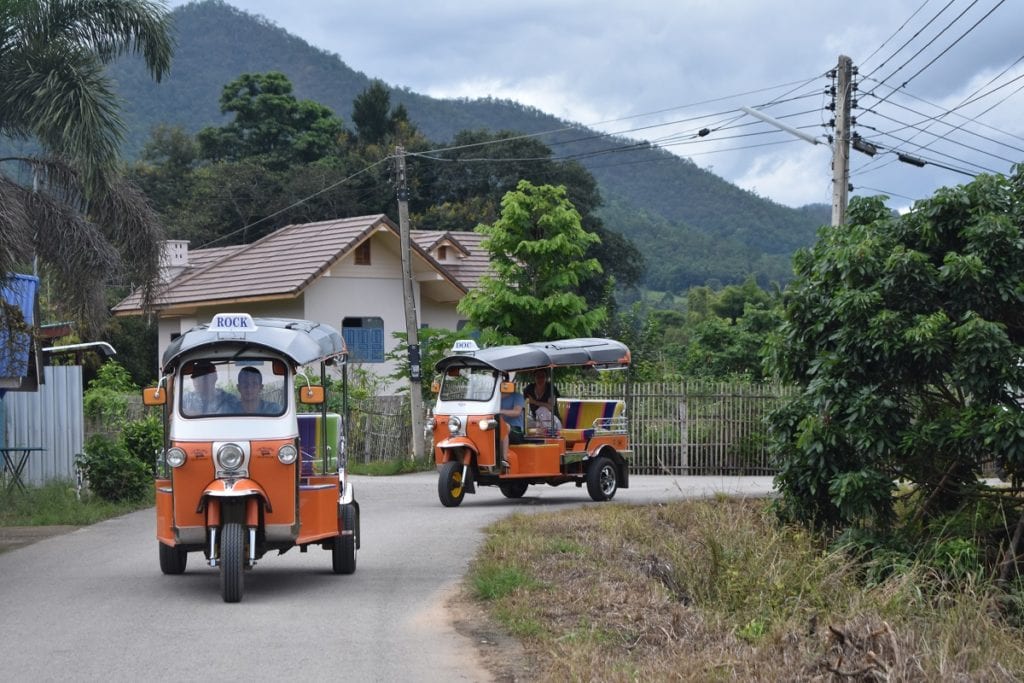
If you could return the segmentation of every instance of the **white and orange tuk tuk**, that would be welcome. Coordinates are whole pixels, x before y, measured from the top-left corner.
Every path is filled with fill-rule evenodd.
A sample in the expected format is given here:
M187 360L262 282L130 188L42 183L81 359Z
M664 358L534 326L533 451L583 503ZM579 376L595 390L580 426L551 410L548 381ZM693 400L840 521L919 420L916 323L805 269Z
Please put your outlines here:
M325 393L330 365L341 368L344 406L346 350L342 336L330 326L302 320L252 318L245 314L217 314L209 324L195 327L174 340L164 353L160 385L143 391L145 404L164 406L165 446L155 486L160 569L166 574L183 574L189 553L202 553L209 566L219 568L222 597L227 602L239 602L244 593L244 573L269 551L284 552L296 546L304 553L310 545L331 551L333 572L348 575L356 570L356 552L360 545L359 507L346 474L344 427L340 415L327 412ZM316 407L319 413L299 413L300 404ZM320 385L310 382L309 372L318 373Z
M438 495L444 507L460 506L466 493L476 493L476 486L497 486L506 498L522 498L531 484L558 485L571 482L580 488L585 484L590 497L597 502L612 499L619 488L629 487L629 463L632 457L623 400L557 399L557 421L548 424L531 422L524 416L525 433L520 444L509 438L509 425L500 416L502 396L519 391L512 380L518 374L561 368L626 369L630 362L630 350L623 344L612 339L580 338L557 341L478 349L473 341L458 342L452 353L434 366L440 378L432 384L438 398L426 427L432 431L434 455L439 474Z

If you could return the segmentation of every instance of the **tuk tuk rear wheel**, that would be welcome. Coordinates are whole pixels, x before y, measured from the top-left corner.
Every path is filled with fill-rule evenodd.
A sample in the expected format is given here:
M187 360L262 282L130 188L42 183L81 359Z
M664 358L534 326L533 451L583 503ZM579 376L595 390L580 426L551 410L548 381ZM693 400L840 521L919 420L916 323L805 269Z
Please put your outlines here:
M355 506L350 504L341 506L341 518L343 530L351 533L347 535L341 535L335 538L332 547L332 562L333 572L337 574L353 574L356 569L357 560L356 553L357 548L355 532L357 528Z
M465 495L465 488L462 473L462 464L456 461L449 461L443 465L439 473L438 490L440 502L446 507L456 507L460 505Z
M511 499L517 499L522 497L528 489L529 485L526 481L510 481L500 483L499 488L505 497Z
M618 487L618 472L614 463L608 457L600 456L591 462L587 470L586 480L588 492L592 499L599 502L610 500L614 497Z
M240 522L225 522L221 528L220 549L220 556L219 560L222 597L225 602L240 602L244 591L245 539L245 529Z
M178 575L184 573L187 563L188 553L176 547L169 546L163 543L158 542L159 548L159 560L162 573L166 575Z

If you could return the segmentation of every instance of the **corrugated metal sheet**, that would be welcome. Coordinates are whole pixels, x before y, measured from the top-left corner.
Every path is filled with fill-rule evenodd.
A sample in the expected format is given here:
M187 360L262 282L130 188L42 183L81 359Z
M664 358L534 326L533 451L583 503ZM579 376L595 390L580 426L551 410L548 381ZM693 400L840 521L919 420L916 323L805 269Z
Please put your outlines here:
M39 485L55 479L73 480L75 475L74 458L82 451L84 436L82 370L79 366L46 366L45 370L45 383L35 392L8 392L3 399L4 438L6 446L35 446L44 448L42 452L31 454L22 479L28 485Z

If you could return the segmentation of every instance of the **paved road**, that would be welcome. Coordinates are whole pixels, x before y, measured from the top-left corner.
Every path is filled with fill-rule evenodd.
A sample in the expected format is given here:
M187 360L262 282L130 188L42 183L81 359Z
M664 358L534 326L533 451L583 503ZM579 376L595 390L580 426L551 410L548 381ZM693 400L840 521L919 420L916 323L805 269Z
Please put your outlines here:
M590 503L584 488L533 486L521 501L507 501L495 487L484 487L456 509L443 508L436 498L436 474L424 473L391 478L353 478L362 510L363 545L354 576L332 575L330 553L319 549L266 556L247 577L243 602L229 605L221 601L217 571L202 564L200 555L190 554L187 574L167 577L159 571L152 510L134 513L0 555L0 670L6 680L140 681L259 680L275 679L365 681L488 681L476 660L473 646L453 630L444 612L445 599L464 572L489 522L514 511L549 511ZM615 503L636 503L728 493L738 495L762 495L771 489L771 478L632 477L630 489L619 491Z

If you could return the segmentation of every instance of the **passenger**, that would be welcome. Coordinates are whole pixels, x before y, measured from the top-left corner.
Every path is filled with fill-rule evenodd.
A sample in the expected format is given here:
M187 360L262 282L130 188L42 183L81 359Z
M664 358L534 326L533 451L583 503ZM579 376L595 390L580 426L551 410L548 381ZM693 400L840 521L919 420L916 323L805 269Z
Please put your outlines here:
M557 415L556 407L559 394L554 385L548 382L547 370L539 369L534 372L534 382L527 385L524 389L523 394L526 402L530 408L531 416L536 424L550 433L554 433L561 429L561 425Z
M235 413L240 412L240 404L237 398L216 386L218 375L217 371L213 363L209 361L197 361L193 366L190 372L194 390L186 394L183 398L182 410L185 415L194 417L214 414Z
M524 429L524 420L525 402L522 394L515 392L501 395L501 408L499 414L502 420L509 425L508 435L502 439L502 456L508 453L509 444L520 444L525 442ZM507 462L503 461L503 466L508 466Z
M256 367L244 367L238 374L238 388L241 400L241 412L249 414L278 415L282 412L280 404L267 401L262 398L262 375Z

